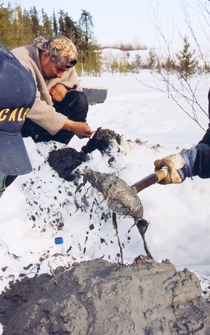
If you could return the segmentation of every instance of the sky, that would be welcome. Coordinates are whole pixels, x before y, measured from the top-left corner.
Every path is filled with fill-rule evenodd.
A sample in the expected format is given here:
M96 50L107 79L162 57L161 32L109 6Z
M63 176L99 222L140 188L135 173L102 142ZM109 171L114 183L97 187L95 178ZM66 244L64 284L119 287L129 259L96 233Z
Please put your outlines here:
M120 262L118 241L112 223L110 211L97 190L88 183L76 192L77 185L83 182L81 177L76 183L63 180L48 164L49 151L70 147L80 152L82 147L87 144L88 139L73 138L67 146L57 142L41 143L35 144L30 137L24 139L33 169L30 174L19 176L0 198L0 293L10 280L21 279L25 274L29 277L43 273L50 273L50 269L59 266L70 266L74 263L101 257L112 262ZM113 173L130 185L154 172L154 160L179 152L184 148L188 149L197 144L204 134L204 130L178 107L174 101L168 98L166 85L147 70L143 70L138 74L125 75L105 73L97 77L80 77L82 87L93 87L107 90L107 97L104 103L89 106L88 123L95 130L100 127L111 130L123 137L120 145L114 140L110 153L101 154L97 149L89 155L89 160L81 164L78 168L81 174L86 166L97 172L106 173ZM144 210L143 217L150 223L145 236L150 252L157 262L168 259L174 264L178 271L187 268L199 277L203 289L209 292L210 282L210 230L209 219L210 179L195 178L188 178L181 184L164 186L159 184L153 185L138 193ZM145 254L141 237L135 226L129 232L134 220L129 216L124 217L117 214L118 231L123 253L124 264L132 263L135 257ZM196 97L200 105L207 111L208 78L200 77L199 84L195 77L190 84L196 88ZM54 242L55 237L64 237L64 247L61 255ZM205 130L208 125L208 118L198 111L198 119ZM177 100L186 111L190 110L184 98ZM174 78L174 86L178 85ZM117 50L112 50L114 55Z
M100 0L64 0L56 1L58 0L45 1L37 0L36 4L31 0L10 0L11 5L19 4L23 9L29 9L34 6L40 11L42 7L50 17L53 12L58 13L59 10L64 10L74 20L78 22L82 10L86 10L92 15L94 26L93 31L98 43L104 46L114 46L123 43L130 43L135 46L137 45L146 46L147 48L162 47L166 44L172 46L176 50L180 48L183 44L179 34L183 37L187 34L191 38L184 14L183 7L187 12L194 31L199 40L199 43L204 47L206 47L208 40L202 28L206 29L204 17L200 14L202 6L199 10L197 4L199 0L113 0L108 0L104 1ZM161 33L164 32L164 39ZM204 3L209 3L205 0Z

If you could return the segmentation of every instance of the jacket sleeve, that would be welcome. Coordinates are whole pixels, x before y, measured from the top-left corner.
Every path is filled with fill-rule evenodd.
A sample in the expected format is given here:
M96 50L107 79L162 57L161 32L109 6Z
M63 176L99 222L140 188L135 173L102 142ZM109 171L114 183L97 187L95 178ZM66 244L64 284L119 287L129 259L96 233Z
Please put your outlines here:
M206 132L202 139L198 144L204 144L210 147L210 125L209 123L209 127Z
M27 116L30 120L37 124L46 130L52 135L54 135L59 131L60 131L66 122L68 118L64 115L56 111L54 107L43 100L42 101L40 97L40 93L37 89L36 99L34 104L30 110Z
M197 149L197 153L194 165L193 171L194 175L198 175L201 178L210 178L210 148L207 150L200 149L198 151Z
M55 78L50 80L46 83L48 90L52 87L59 83L63 84L66 88L70 90L73 89L77 91L82 91L82 88L77 75L75 68L71 68L63 73L62 78Z
M209 127L206 132L202 139L197 145L196 147L197 151L196 157L193 170L194 175L198 175L201 178L210 178L210 125L209 123Z
M210 178L210 129L208 129L205 134L202 140L194 147L190 149L186 150L182 150L180 154L184 158L185 162L185 168L184 172L186 177L198 176L201 178Z
M209 127L205 134L201 141L200 141L196 147L197 151L196 157L193 170L194 175L198 175L201 178L210 178L210 129Z
M198 144L196 147L197 151L197 153L193 169L194 175L198 175L201 178L210 178L210 124L209 122L209 127L206 132L202 139ZM210 89L208 92L208 113L210 119Z
M37 87L36 94L36 98L34 104L30 110L27 116L30 120L37 124L46 130L52 135L54 135L62 129L67 120L66 116L56 111L56 110L53 106L52 98L48 92L48 88L45 81L41 75L39 75L39 70L35 63L29 57L25 65L26 69L28 64L28 69L32 74L35 80Z

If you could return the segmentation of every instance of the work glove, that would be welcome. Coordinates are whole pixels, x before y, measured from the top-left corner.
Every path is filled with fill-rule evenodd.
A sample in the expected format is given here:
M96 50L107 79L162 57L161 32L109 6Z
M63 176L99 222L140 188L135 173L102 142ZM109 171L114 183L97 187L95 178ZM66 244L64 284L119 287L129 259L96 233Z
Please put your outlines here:
M183 157L179 154L173 154L171 155L161 159L159 159L154 162L155 168L155 173L159 170L164 167L168 167L168 173L166 177L161 181L158 183L162 184L181 183L183 182L186 177L185 178L185 173L184 171L186 163Z
M196 145L197 146L187 150L183 150L179 153L170 155L162 159L159 159L154 162L155 167L155 171L157 171L164 167L168 167L168 175L162 180L158 182L161 184L182 183L187 177L199 176L201 178L210 178L210 147L206 143L200 142Z
M154 163L155 167L155 171L157 171L164 167L168 167L168 175L163 180L158 183L162 184L181 183L187 178L185 177L191 177L195 175L194 170L194 165L197 153L197 149L196 147L188 150L183 150L179 153L170 155L162 159L156 160Z

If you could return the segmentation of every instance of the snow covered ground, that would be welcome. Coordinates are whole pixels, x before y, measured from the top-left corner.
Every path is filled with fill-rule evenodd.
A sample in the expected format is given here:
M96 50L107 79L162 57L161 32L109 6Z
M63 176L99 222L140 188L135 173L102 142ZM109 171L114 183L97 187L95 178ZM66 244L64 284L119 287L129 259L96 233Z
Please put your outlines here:
M28 137L25 142L34 171L27 175L18 177L14 183L8 188L0 200L0 292L12 280L21 279L24 275L31 276L45 272L49 273L59 265L70 265L74 262L101 257L111 261L120 261L118 244L115 230L113 228L110 212L105 203L100 203L100 198L96 190L87 185L75 194L76 185L61 178L48 164L47 158L51 150L65 148L62 144L54 142L36 144ZM105 103L89 106L88 124L95 130L100 127L112 130L123 136L123 142L119 147L118 143L113 143L112 154L115 159L110 163L108 155L96 150L90 154L90 160L79 166L81 173L86 165L96 171L114 173L131 185L154 171L153 164L154 160L196 145L205 132L181 110L165 93L147 86L153 86L155 79L147 70L143 70L137 75L104 74L99 77L81 77L82 86L108 87L108 94ZM156 261L168 259L180 270L186 267L190 270L195 271L202 280L203 289L208 287L210 276L209 248L210 240L210 210L209 206L210 192L210 179L203 180L197 177L187 180L180 185L165 186L156 184L138 193L144 208L144 218L150 222L146 235L148 248ZM141 237L135 226L128 232L133 222L133 218L117 216L120 241L122 245L124 262L131 263L137 255L145 254ZM199 83L196 95L202 106L207 111L208 78ZM74 137L68 146L79 151L89 140ZM64 239L64 255L59 254L53 239L60 236ZM208 118L201 114L201 123L205 129L208 124Z

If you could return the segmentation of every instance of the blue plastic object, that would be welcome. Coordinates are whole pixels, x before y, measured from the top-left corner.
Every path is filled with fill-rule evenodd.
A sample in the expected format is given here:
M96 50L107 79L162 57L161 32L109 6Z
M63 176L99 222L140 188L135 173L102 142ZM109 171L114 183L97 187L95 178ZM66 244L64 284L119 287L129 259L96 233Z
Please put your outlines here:
M61 237L56 237L55 240L55 244L58 245L59 245L63 244L63 238Z

